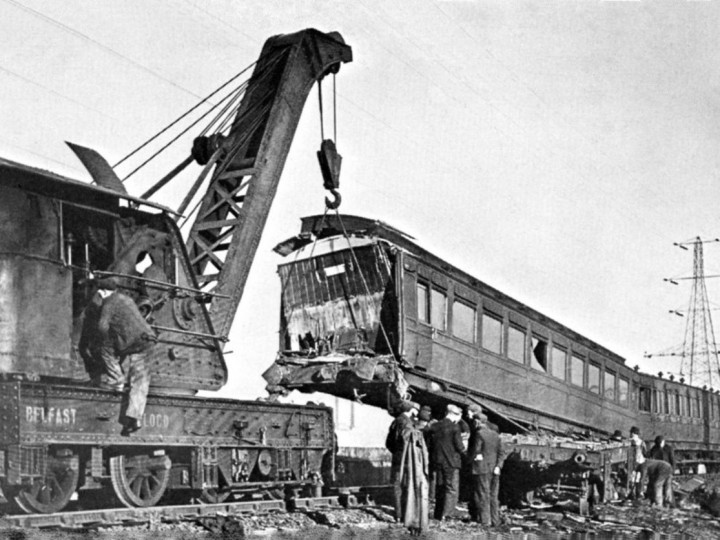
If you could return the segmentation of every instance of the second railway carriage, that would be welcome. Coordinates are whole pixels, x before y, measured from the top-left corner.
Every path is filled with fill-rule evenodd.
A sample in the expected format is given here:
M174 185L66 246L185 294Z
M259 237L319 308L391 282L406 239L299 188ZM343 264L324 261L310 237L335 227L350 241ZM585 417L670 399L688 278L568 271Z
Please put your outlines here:
M696 470L699 463L714 469L720 444L720 399L715 391L696 388L668 378L641 373L615 353L429 253L408 236L381 222L354 216L314 216L303 219L301 234L277 247L289 260L279 268L282 290L280 357L266 373L270 391L322 391L385 408L405 394L420 403L432 405L438 415L446 403L480 403L503 432L518 433L532 431L601 439L619 428L624 432L636 424L647 438L661 432L677 449L683 470Z

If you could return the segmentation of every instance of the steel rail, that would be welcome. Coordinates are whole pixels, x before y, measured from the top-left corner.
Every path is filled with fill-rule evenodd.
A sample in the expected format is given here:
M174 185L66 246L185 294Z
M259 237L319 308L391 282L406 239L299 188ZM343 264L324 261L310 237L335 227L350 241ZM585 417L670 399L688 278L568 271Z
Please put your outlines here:
M358 486L341 488L338 495L280 500L238 501L213 504L200 503L181 505L155 506L144 508L117 508L71 511L48 514L25 514L5 515L0 517L0 531L11 529L52 528L92 528L134 526L152 522L190 521L201 518L209 518L223 516L277 512L310 511L322 508L345 508L372 504L372 496L384 490L388 490L389 486Z

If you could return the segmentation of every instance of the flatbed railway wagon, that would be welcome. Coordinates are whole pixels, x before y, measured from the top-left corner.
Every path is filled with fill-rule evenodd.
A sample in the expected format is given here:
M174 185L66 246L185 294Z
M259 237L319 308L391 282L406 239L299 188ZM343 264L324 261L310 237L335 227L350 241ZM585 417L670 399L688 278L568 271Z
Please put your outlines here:
M351 50L337 33L326 34L310 29L293 34L276 36L267 41L249 79L225 97L225 112L213 121L218 130L194 139L192 154L141 197L131 196L103 156L85 147L70 145L93 177L92 185L0 158L0 512L52 513L62 510L73 498L136 507L150 507L164 500L199 498L212 503L242 496L285 496L299 490L319 490L323 469L331 472L335 446L332 412L328 407L200 397L197 392L219 390L226 383L228 370L222 353L305 101L314 83L352 59ZM121 422L128 404L126 391L102 390L92 382L98 359L88 353L87 309L97 294L97 279L114 279L119 290L134 299L157 335L157 342L144 359L150 375L150 391L139 431L127 431ZM194 161L203 167L178 212L148 199ZM189 232L182 233L175 220L197 199L196 211L188 211ZM149 258L151 265L142 269L137 263Z
M301 233L277 246L288 259L279 268L282 291L279 358L265 373L269 391L281 393L294 390L323 392L385 408L404 396L431 406L438 417L447 403L479 403L504 434L541 434L545 438L605 441L616 429L626 433L634 424L648 440L661 433L676 450L682 472L717 471L720 463L720 398L717 391L689 386L680 381L639 372L618 355L565 326L429 253L409 236L381 222L356 216L311 216L302 220ZM542 444L524 449L528 459L567 459L573 453L548 449Z

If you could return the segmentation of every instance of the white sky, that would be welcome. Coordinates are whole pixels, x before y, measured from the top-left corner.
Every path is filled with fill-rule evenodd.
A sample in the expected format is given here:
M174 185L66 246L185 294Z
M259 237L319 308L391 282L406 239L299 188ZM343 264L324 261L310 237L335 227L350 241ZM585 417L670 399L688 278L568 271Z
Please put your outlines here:
M720 10L718 2L477 1L429 0L390 2L380 0L324 1L228 1L171 0L160 2L0 0L0 85L0 156L82 179L89 178L62 141L68 140L97 149L113 163L256 58L266 37L310 27L341 32L356 58L338 73L338 148L343 157L341 211L381 219L416 237L420 244L457 266L614 351L648 371L680 370L669 361L642 359L644 351L657 352L682 342L685 320L669 314L667 310L686 307L691 287L666 285L661 278L691 274L692 252L673 247L673 242L720 236L720 151ZM320 139L316 94L312 93L306 107L231 336L230 383L222 394L251 399L263 393L262 371L273 361L277 348L279 283L274 269L281 259L269 250L275 243L298 232L299 217L324 211L322 183L315 156ZM186 156L178 152L162 165L128 181L128 190L137 195ZM706 274L720 274L720 246L706 245ZM184 186L161 191L155 200L175 206L182 197ZM709 280L708 295L720 304L720 282Z

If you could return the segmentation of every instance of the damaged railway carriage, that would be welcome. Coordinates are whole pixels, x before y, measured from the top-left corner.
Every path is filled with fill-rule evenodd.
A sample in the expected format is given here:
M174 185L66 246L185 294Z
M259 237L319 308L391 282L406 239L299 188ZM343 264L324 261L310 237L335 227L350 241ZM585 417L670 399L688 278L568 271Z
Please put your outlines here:
M279 267L282 290L280 357L265 374L270 392L320 391L386 408L405 395L430 406L438 417L447 403L479 403L504 433L522 435L543 433L577 439L605 440L617 429L626 433L635 424L648 439L660 433L676 448L682 472L697 471L699 464L716 471L720 441L720 401L717 392L692 387L670 379L648 375L632 368L618 355L452 266L418 246L410 237L383 223L354 216L327 217L315 216L303 219L301 234L277 246L289 261ZM522 447L523 459L553 462L578 457L575 442L549 448L544 437ZM615 451L613 461L623 461L627 456Z
M142 197L132 197L104 158L91 149L70 145L95 181L92 185L0 158L0 512L54 513L64 509L75 494L85 501L140 507L154 506L167 494L176 501L222 502L230 497L289 496L321 489L323 471L332 475L335 446L332 410L322 405L297 405L200 397L198 391L219 390L227 381L224 347L307 95L314 83L353 58L341 35L308 30L272 37L266 43L248 82L239 85L225 118L217 118L223 130L194 139L193 153ZM91 300L99 297L97 279L114 280L114 286L129 298L157 336L157 342L143 360L150 375L150 388L140 430L127 433L121 422L129 403L124 390L103 390L92 382L99 363L89 346L101 326L87 315ZM185 239L174 221L180 215L146 199L194 161L204 167L184 201L199 200ZM132 390L134 374L124 366Z

